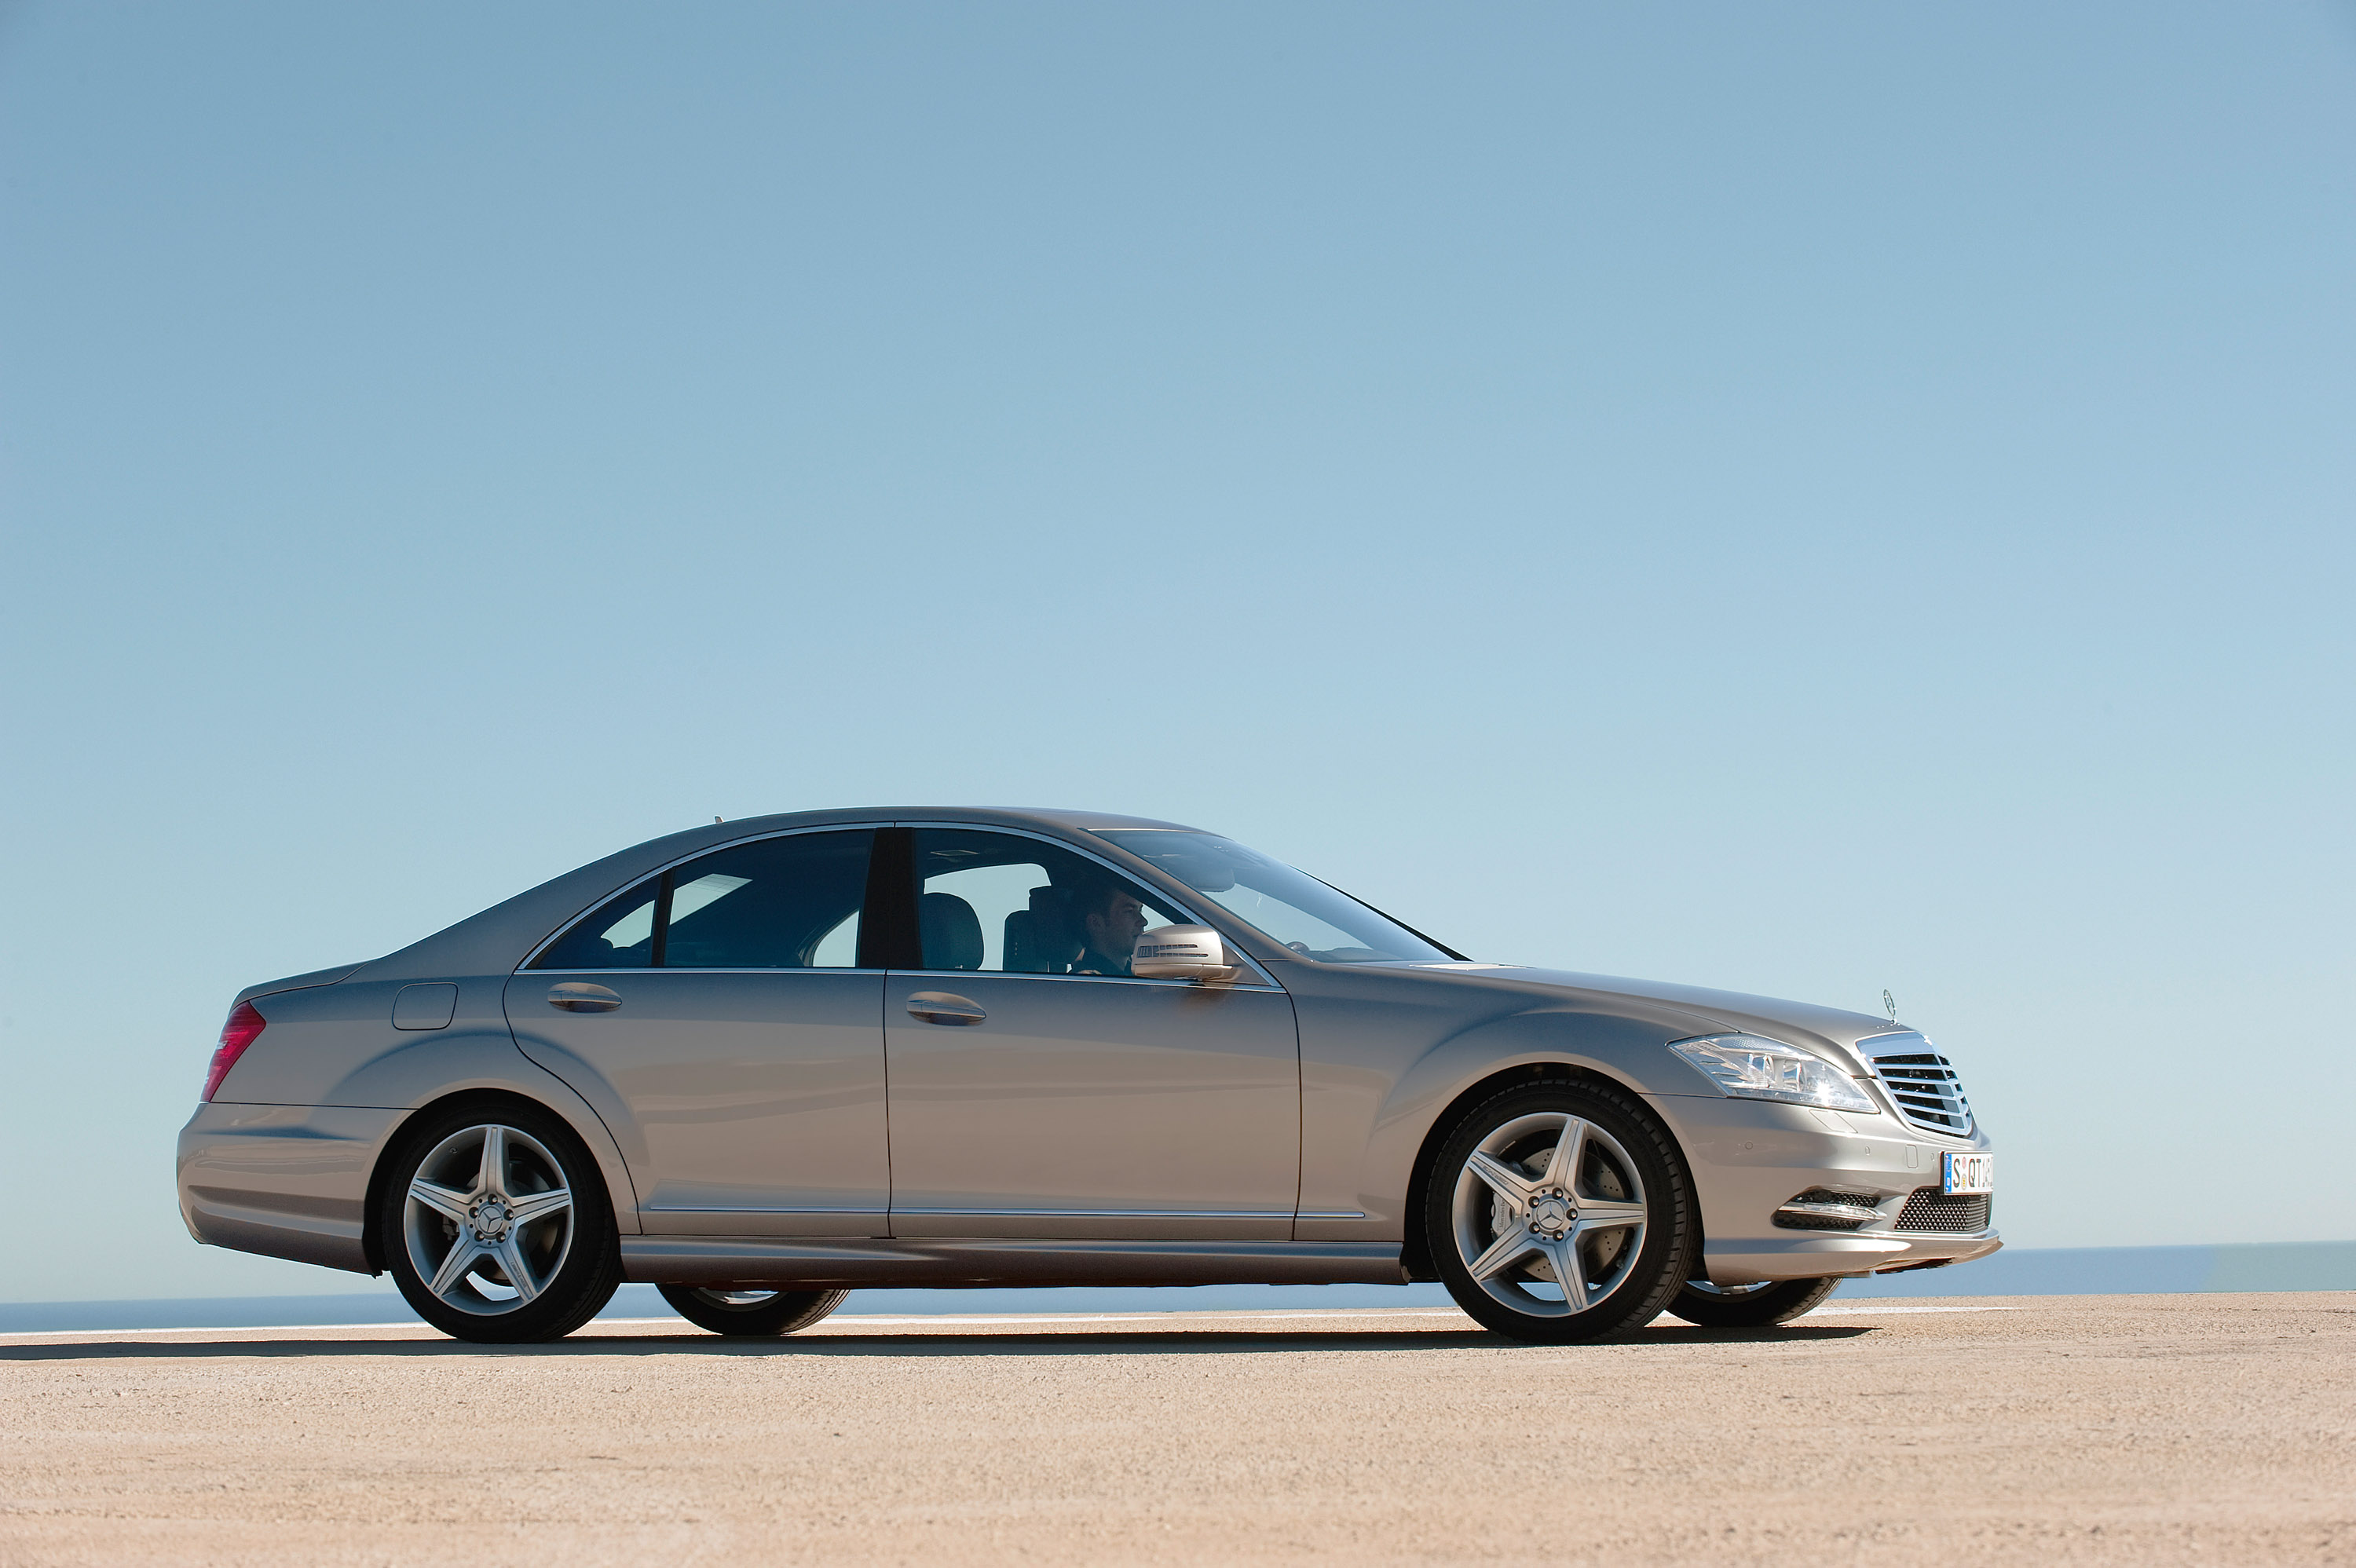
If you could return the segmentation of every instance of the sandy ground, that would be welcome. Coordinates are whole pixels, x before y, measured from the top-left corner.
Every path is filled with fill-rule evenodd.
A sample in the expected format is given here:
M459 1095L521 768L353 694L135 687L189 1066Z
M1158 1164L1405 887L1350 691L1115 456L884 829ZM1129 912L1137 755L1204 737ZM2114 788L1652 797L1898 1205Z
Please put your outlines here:
M1770 1334L1703 1333L1665 1320L1627 1342L1555 1349L1506 1343L1449 1311L967 1320L839 1318L790 1340L728 1343L669 1321L603 1325L560 1345L487 1351L412 1329L233 1329L0 1339L0 1564L706 1563L2356 1563L2356 1294L1860 1301Z

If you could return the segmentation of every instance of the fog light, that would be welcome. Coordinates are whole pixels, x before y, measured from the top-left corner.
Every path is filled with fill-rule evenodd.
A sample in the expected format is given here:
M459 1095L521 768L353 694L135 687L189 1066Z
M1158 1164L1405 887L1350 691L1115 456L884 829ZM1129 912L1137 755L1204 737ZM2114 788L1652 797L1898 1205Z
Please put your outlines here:
M1772 1217L1772 1223L1783 1228L1832 1231L1855 1231L1879 1218L1878 1200L1871 1195L1812 1189L1780 1206Z

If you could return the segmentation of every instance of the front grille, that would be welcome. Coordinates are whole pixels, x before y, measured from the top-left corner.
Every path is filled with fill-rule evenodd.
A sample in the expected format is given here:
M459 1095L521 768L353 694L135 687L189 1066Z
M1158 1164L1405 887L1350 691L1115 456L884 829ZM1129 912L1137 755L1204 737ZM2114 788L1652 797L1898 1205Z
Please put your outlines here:
M1877 1076L1905 1119L1919 1128L1956 1136L1969 1136L1973 1116L1953 1065L1922 1036L1908 1037L1907 1045L1920 1047L1869 1057Z
M1946 1195L1935 1187L1922 1187L1910 1196L1894 1227L1895 1231L1955 1233L1971 1233L1987 1230L1991 1221L1992 1200L1989 1195Z

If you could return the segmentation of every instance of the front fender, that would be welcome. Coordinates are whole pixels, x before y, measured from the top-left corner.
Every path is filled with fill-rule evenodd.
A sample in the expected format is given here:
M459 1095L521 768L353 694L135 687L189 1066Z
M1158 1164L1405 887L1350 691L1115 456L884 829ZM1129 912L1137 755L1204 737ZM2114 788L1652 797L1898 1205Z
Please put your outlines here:
M1543 1006L1472 1026L1435 1044L1399 1073L1373 1119L1357 1181L1366 1221L1379 1221L1381 1238L1404 1240L1413 1218L1405 1211L1416 1162L1445 1110L1481 1081L1518 1069L1557 1067L1594 1074L1643 1095L1690 1094L1706 1088L1694 1070L1665 1050L1667 1041L1697 1032L1695 1019L1665 1010L1648 1017L1649 1009L1605 1012L1569 1006ZM1368 1233L1363 1225L1351 1227L1353 1236Z

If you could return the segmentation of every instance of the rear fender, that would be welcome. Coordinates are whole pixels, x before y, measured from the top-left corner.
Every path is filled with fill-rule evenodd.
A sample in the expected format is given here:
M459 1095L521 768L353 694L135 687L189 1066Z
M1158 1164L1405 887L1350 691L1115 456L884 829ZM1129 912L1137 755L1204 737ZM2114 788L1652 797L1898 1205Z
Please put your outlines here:
M434 1095L402 1116L376 1152L368 1213L373 1228L376 1195L385 1176L386 1157L413 1123L451 1102L475 1095L507 1094L534 1103L560 1116L587 1148L606 1188L616 1225L626 1234L638 1233L642 1228L637 1214L638 1200L629 1168L604 1120L568 1083L526 1058L510 1040L507 1044L508 1059L496 1072L454 1073L435 1081Z

